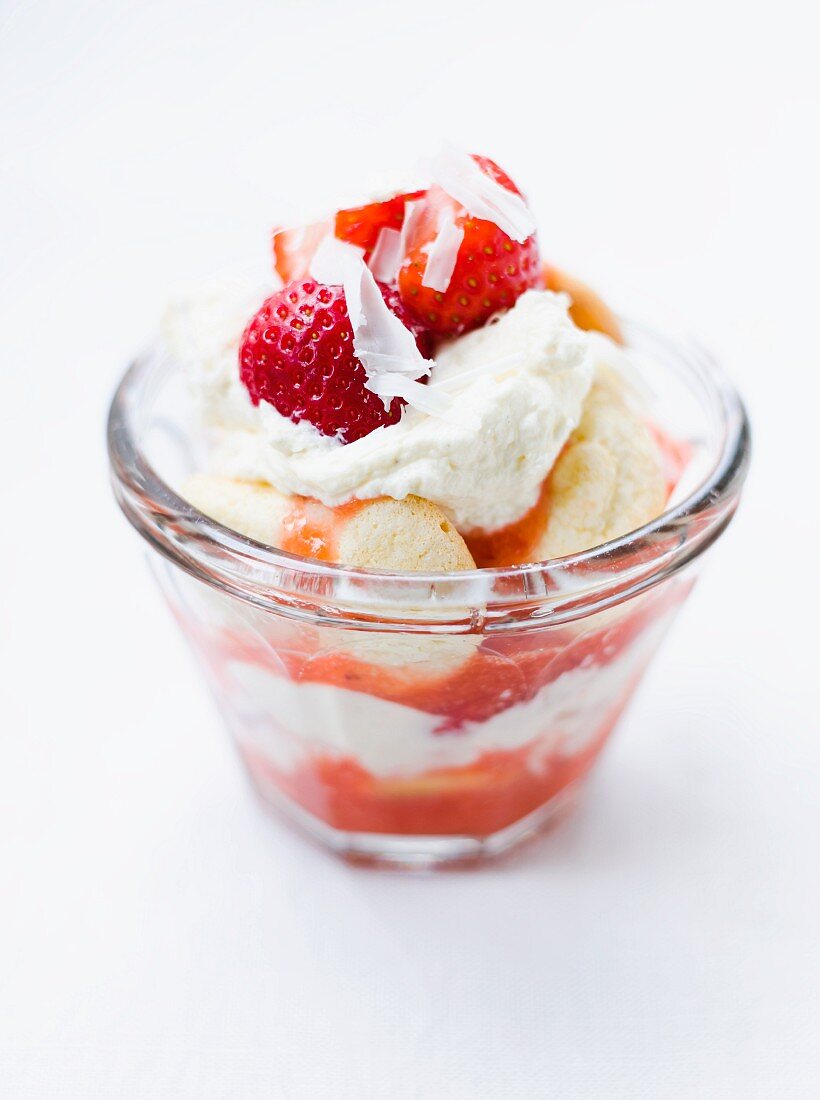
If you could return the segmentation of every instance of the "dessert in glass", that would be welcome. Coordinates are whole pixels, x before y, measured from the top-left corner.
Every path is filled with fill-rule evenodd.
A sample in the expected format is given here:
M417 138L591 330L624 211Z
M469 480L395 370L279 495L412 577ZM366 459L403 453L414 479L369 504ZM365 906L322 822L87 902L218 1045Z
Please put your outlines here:
M591 290L544 259L528 203L511 178L489 158L448 150L433 159L421 185L378 197L305 226L275 230L268 285L227 285L173 302L156 343L126 373L111 404L109 439L113 486L125 514L150 545L155 576L195 654L258 795L309 835L350 860L399 867L461 865L499 855L542 829L573 802L694 580L705 550L726 527L736 507L749 460L748 426L740 399L720 369L699 347L616 317Z

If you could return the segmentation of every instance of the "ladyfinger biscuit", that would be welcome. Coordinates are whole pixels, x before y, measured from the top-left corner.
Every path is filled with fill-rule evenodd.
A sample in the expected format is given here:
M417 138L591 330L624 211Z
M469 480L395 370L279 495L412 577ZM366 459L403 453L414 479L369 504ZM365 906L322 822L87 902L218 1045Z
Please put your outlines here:
M660 451L649 429L612 386L598 381L586 399L581 421L559 457L549 477L546 503L548 511L545 528L532 560L543 560L581 552L634 530L658 516L665 506L667 494Z
M600 331L619 343L623 343L623 335L616 316L599 295L586 284L580 280L551 265L544 265L544 276L546 288L550 291L566 293L571 301L569 313L576 326L585 331Z
M357 502L333 510L316 501L289 497L264 484L199 473L187 481L182 494L191 504L227 527L267 545L353 567L400 572L451 572L475 568L475 564L459 532L436 505L412 495L400 501L387 498Z

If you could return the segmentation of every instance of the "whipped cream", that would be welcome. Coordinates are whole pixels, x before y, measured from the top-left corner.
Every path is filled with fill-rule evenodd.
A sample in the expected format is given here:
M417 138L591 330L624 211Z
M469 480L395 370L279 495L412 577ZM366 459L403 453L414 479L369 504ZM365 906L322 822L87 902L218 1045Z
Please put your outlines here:
M185 364L203 421L218 432L211 464L216 474L270 483L281 492L313 497L332 507L354 498L421 496L441 506L460 530L494 530L516 521L535 504L542 484L570 433L577 425L594 373L594 344L569 320L566 297L547 291L529 291L495 321L440 348L429 386L452 397L445 410L436 417L408 407L399 423L383 427L348 445L324 435L307 422L296 424L265 402L254 407L238 375L238 350L244 328L265 294L237 293L172 304L164 328L171 350Z

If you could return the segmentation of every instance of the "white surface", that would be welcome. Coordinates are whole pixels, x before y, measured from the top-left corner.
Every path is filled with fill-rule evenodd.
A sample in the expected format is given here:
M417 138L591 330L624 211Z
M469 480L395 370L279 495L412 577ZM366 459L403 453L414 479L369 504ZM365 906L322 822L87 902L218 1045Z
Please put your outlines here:
M0 235L3 686L0 780L0 1093L27 1098L416 1097L814 1097L820 1093L820 998L816 594L818 361L817 72L810 4L685 3L487 4L319 4L25 4L7 0L0 9ZM229 264L292 205L355 186L359 156L373 169L444 134L491 153L528 187L539 211L544 250L607 289L643 287L690 318L731 365L750 402L758 449L745 503L597 774L585 810L538 847L494 871L423 879L357 872L338 865L265 819L250 797L188 655L143 566L141 545L114 509L106 482L102 416L118 371L150 331L171 283Z

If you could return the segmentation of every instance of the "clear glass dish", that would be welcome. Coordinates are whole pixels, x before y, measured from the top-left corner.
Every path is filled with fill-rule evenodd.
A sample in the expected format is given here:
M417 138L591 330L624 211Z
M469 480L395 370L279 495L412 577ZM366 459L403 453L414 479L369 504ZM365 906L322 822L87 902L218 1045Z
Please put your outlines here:
M586 552L540 564L453 574L384 574L332 565L270 548L224 528L189 505L174 488L205 464L204 441L193 417L179 366L159 350L149 350L130 367L114 395L109 416L108 443L114 492L126 516L149 544L156 577L195 654L258 794L309 835L350 860L395 866L424 867L474 862L503 853L552 821L572 801L627 704L670 622L694 582L702 554L728 525L737 504L749 461L749 427L741 401L717 363L692 342L668 340L641 326L624 324L628 344L652 364L640 381L654 422L686 448L685 468L665 513L635 532Z

